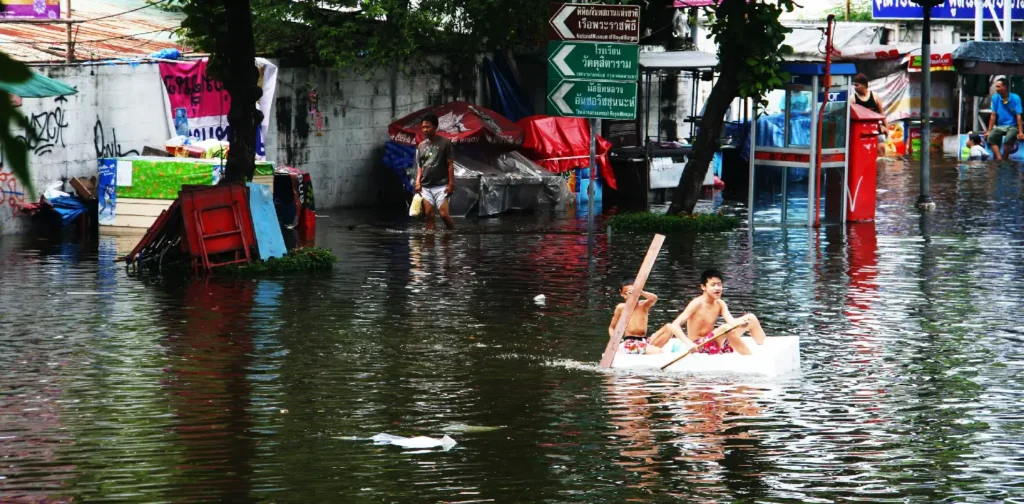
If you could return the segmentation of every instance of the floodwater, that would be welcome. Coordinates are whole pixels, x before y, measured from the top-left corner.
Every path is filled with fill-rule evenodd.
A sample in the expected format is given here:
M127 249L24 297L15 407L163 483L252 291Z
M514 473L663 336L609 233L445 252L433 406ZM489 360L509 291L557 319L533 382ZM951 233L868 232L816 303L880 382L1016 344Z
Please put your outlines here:
M668 238L647 286L662 297L651 320L666 322L696 293L700 270L716 266L726 272L726 297L733 312L756 312L771 335L802 336L802 372L775 379L631 374L597 369L620 279L637 271L650 236L599 236L594 262L587 261L584 221L523 216L460 223L453 236L425 236L401 220L335 210L319 220L318 240L343 258L331 275L175 285L129 279L113 260L125 244L102 238L97 247L2 238L0 249L0 502L296 502L395 503L848 502L1024 502L1024 337L1023 168L1019 165L936 163L932 176L937 212L924 221L915 209L917 170L897 162L881 167L878 223L822 230L788 229ZM379 445L365 439L379 433L454 438L458 444L448 451Z

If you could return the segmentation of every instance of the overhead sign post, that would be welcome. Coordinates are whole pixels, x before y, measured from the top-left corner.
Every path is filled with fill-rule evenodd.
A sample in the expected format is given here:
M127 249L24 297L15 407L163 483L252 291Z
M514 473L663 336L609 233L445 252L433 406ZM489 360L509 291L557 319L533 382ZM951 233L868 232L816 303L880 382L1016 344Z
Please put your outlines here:
M590 179L588 185L588 251L592 258L594 239L594 203L597 179L596 156L596 139L602 118L629 120L635 119L636 113L639 70L640 8L636 5L623 5L552 3L550 9L548 59L547 113L554 116L590 118L591 149L590 156Z

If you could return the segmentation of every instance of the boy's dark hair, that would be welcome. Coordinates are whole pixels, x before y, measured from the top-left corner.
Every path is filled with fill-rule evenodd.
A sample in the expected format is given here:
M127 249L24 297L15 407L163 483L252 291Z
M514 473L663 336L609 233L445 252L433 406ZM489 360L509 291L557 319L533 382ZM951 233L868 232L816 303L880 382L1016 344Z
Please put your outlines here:
M628 287L626 286L632 287L635 283L635 277L626 277L624 278L623 278L621 283L621 287Z
M853 83L858 83L868 87L869 83L869 82L865 74L861 73L859 73L853 77Z
M1009 87L1009 82L1007 78L1005 77L1000 77L996 79L996 82L1001 83L1008 91Z
M431 114L426 114L423 118L421 122L429 122L435 127L433 128L437 128L439 124L439 120L437 116L435 114L429 113Z
M708 269L701 273L700 285L706 285L708 281L714 278L718 278L724 282L724 278L723 274L719 271L715 269Z
M980 135L978 134L971 134L969 138L971 142L975 145L982 145L982 140Z

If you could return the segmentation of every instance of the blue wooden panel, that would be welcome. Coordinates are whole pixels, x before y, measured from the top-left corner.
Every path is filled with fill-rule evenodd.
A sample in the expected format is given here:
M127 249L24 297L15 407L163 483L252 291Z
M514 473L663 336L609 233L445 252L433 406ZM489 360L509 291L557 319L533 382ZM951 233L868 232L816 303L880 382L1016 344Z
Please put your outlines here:
M246 183L250 190L250 197L249 201L254 230L261 259L266 260L273 257L283 257L287 251L273 202L273 197L270 187L262 184Z

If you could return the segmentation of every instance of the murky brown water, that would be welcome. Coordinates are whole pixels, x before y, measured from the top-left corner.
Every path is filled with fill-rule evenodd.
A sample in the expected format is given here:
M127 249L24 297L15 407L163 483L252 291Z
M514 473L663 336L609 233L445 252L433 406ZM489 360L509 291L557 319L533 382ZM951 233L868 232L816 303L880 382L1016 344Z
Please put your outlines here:
M924 222L912 207L917 194L916 170L895 163L881 170L878 222L812 232L802 228L669 238L647 286L662 296L653 319L668 320L694 295L700 270L713 266L726 270L726 296L734 312L754 311L773 335L802 335L802 374L779 379L705 378L602 372L596 367L620 277L634 274L650 239L645 236L599 236L595 261L586 258L585 222L524 216L465 223L454 237L430 237L407 232L407 224L361 212L330 211L319 223L319 241L343 258L333 273L318 277L171 285L131 280L112 261L119 245L103 238L97 249L3 237L0 248L0 502L583 502L1024 502L1024 393L1021 389L1024 282L1022 166L937 164L932 171L936 213ZM405 450L361 440L382 432L406 436L450 434L458 443L452 450ZM542 292L547 305L532 302Z

